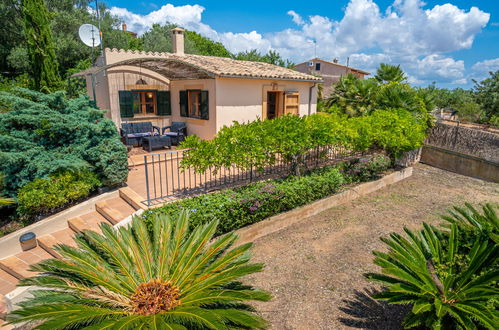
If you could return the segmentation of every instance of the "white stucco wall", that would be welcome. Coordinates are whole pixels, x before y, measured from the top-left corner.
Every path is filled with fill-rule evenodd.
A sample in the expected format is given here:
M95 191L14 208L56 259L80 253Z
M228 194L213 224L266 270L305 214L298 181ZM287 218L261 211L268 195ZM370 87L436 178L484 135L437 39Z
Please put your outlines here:
M217 93L215 83L215 79L202 79L198 80L177 80L171 81L170 89L171 93L172 116L171 117L172 121L180 121L187 123L188 136L194 134L203 139L210 139L216 134L216 123L217 119L216 106ZM182 90L188 90L191 89L199 89L208 91L209 107L209 120L190 118L180 116L180 99L179 92Z
M118 91L137 89L136 82L142 78L147 82L147 88L161 90L170 90L171 96L172 116L137 116L133 118L122 119L125 121L151 121L155 125L161 127L167 126L173 121L182 121L187 122L189 135L195 134L204 139L210 139L225 125L232 125L233 121L246 122L265 117L266 113L267 91L299 92L299 112L301 116L316 112L317 94L317 86L312 82L230 78L225 78L190 80L178 80L172 81L153 71L132 66L119 66L103 71L96 76L96 96L98 106L102 109L109 109L108 116L120 127L122 123L119 106L119 98ZM207 90L209 94L209 120L180 117L179 90L195 89ZM111 64L128 59L143 57L162 57L156 53L149 53L131 52L105 49L104 56L99 59L107 64ZM87 77L87 91L92 97L92 91L89 77ZM281 101L281 106L285 102Z
M299 92L299 111L300 117L309 114L309 99L310 87L314 86L314 83L297 81L278 81L254 79L226 78L216 78L217 102L217 120L216 125L217 131L225 125L230 126L234 121L243 122L251 121L264 117L264 105L266 105L267 91ZM316 113L317 93L317 85L311 90L311 102L310 113Z

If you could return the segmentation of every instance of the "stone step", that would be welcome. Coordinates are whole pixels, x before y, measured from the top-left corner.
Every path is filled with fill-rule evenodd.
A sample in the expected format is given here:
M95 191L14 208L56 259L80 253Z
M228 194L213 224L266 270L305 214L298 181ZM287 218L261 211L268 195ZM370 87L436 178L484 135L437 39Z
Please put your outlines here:
M104 222L109 223L100 213L94 211L68 220L68 226L75 232L81 232L84 230L91 230L97 232L101 234L100 223Z
M1 269L0 270L0 294L5 295L15 289L18 282L18 279L10 274Z
M123 199L129 204L136 210L143 209L147 209L147 207L144 203L144 198L137 193L132 189L129 187L124 187L119 190L119 194L122 199Z
M56 258L61 258L61 256L53 249L55 245L59 244L63 244L71 246L76 247L76 243L73 238L75 233L71 228L66 228L61 230L48 234L42 236L38 238L38 245L46 251Z
M103 201L96 203L95 207L97 212L98 212L113 224L116 224L130 215L136 211L127 201L120 197L113 198Z
M36 275L36 273L28 270L30 265L32 265L46 259L53 258L50 254L39 246L29 250L21 252L13 256L8 257L4 259L0 260L0 268L11 275L18 279L29 277Z

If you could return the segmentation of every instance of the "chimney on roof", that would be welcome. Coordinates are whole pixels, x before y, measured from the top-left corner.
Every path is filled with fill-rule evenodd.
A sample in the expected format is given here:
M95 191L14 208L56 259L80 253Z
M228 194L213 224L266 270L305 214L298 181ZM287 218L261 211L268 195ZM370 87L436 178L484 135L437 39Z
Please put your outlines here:
M184 55L184 34L185 30L181 28L178 27L171 30L172 32L172 37L173 53L177 55Z
M125 33L127 31L127 27L126 23L123 23L122 25L122 29Z

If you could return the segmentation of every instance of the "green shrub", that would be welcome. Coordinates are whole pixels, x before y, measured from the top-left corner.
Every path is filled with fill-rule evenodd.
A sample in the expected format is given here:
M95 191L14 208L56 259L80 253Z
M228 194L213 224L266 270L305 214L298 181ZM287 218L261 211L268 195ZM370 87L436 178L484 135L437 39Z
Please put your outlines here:
M151 224L156 214L168 214L176 217L183 210L188 210L190 214L192 227L217 219L219 222L218 235L262 220L273 215L284 212L330 195L337 191L340 186L347 181L337 168L328 167L321 170L313 172L308 175L298 177L293 176L280 180L269 180L250 184L241 188L228 189L210 194L206 194L174 202L153 210L147 211L144 216L145 221Z
M243 124L235 122L232 126L222 128L212 140L202 140L195 136L190 136L182 143L182 147L189 148L182 160L182 167L192 167L201 174L209 168L219 169L234 166L248 171L250 167L259 169L276 164L276 161L283 159L293 165L293 174L299 175L300 171L301 161L306 153L315 148L326 146L333 146L352 151L364 151L370 148L378 148L385 149L394 159L404 152L421 147L426 136L427 120L423 115L415 114L403 109L391 109L389 110L375 110L368 116L355 117L349 118L343 115L320 113L302 117L290 115L276 118L272 120L256 121Z
M1 173L0 174L0 208L5 205L13 204L15 201L14 199L10 198L5 198L3 195L3 184L5 176Z
M87 170L78 172L63 172L51 175L47 178L39 178L23 186L18 193L18 213L25 218L37 214L49 213L74 201L87 196L101 184L96 174Z
M353 181L358 181L360 182L373 180L379 178L381 173L389 169L392 164L390 158L384 155L379 154L369 158L362 158L348 163L344 165L343 172L347 174L349 178Z
M13 93L0 92L0 103L9 104L10 112L0 114L0 171L6 175L5 187L7 195L14 198L19 188L36 179L44 178L51 174L66 171L76 172L86 170L94 172L104 184L110 186L125 182L128 174L127 153L126 147L120 142L120 138L114 123L110 120L104 117L104 111L96 109L92 106L92 102L85 97L69 100L65 98L64 93L44 94L24 89L20 89Z
M495 115L490 118L488 123L491 125L499 128L499 115Z
M499 275L499 246L497 242L497 207L486 205L481 213L472 208L464 209L457 208L450 215L443 218L450 223L450 230L441 229L425 224L419 233L406 229L407 238L392 232L389 238L381 238L389 247L388 252L374 252L376 257L374 263L382 268L382 274L370 273L367 277L388 287L374 297L395 304L412 304L412 311L404 318L403 326L407 328L423 325L432 329L497 329L499 317L499 290L497 282ZM495 231L495 235L489 235Z
M419 119L408 111L401 109L391 109L389 110L378 110L373 112L371 116L367 117L363 117L351 118L355 121L362 121L360 136L364 135L368 137L373 145L385 150L393 158L397 158L404 152L416 149L422 146L427 133L426 119L423 118Z

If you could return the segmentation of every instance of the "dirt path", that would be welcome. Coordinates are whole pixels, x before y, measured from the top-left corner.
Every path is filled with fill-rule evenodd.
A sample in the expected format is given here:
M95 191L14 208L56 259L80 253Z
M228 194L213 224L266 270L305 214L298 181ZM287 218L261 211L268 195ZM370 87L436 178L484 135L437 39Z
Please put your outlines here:
M256 305L262 315L271 322L273 329L344 329L351 328L374 329L398 329L404 309L396 306L387 306L370 299L366 292L377 288L363 278L362 273L378 270L372 263L372 249L384 249L379 237L394 231L400 232L404 226L417 229L422 221L440 223L438 215L443 213L453 205L462 205L464 201L477 202L490 201L499 202L499 185L467 177L420 164L416 167L412 177L368 196L363 197L340 207L333 208L281 231L257 240L253 249L254 261L266 263L265 271L250 277L250 282L273 293L274 299L270 302Z

